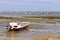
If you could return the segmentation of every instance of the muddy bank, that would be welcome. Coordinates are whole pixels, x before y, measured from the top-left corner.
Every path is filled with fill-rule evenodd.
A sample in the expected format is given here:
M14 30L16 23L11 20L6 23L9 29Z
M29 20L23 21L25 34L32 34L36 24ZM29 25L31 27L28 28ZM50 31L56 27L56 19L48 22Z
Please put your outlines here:
M42 18L45 19L43 18L52 19L60 19L60 16L26 16L23 18Z
M49 16L49 17L48 16L45 17L45 16L37 16L37 17L36 16L33 16L33 17L31 16L30 17L28 16L29 17L17 18L17 17L0 17L0 20L4 20L4 21L28 21L28 22L47 22L47 23L55 23L55 22L60 22L60 19L59 16L57 18L52 18L57 16ZM51 17L51 19L50 18ZM47 17L48 17L48 18Z
M43 37L43 35L37 38L36 40L60 40L60 34L47 34L49 35L44 35Z
M37 18L14 18L16 19L12 18L1 18L0 21L0 40L59 40L60 38L60 19L49 19L43 18L45 19ZM7 31L4 27L10 22L16 22L14 21L18 22L16 21L20 22L25 21L30 22L32 23L28 26L27 30L23 30L15 31Z

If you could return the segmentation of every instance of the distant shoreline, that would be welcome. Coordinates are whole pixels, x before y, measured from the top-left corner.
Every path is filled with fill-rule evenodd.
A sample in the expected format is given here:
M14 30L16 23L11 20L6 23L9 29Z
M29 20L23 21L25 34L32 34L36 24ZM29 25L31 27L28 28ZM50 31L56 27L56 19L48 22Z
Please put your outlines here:
M22 17L23 18L41 18L52 19L60 19L60 16L26 16ZM15 17L8 17L0 16L0 19L21 19L22 18Z

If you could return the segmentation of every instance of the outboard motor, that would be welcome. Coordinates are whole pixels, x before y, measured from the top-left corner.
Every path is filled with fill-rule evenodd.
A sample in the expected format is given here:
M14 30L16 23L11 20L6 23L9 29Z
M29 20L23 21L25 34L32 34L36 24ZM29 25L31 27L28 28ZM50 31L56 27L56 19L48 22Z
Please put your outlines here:
M11 30L12 26L10 24L9 26L9 30Z
M9 25L5 27L6 29L11 30L12 26L10 25Z

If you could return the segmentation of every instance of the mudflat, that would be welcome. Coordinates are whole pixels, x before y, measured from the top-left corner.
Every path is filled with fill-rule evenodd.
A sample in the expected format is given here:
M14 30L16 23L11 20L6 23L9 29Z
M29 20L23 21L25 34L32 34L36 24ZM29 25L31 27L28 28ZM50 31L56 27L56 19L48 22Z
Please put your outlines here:
M0 40L59 40L60 39L60 35L59 37L60 33L60 19L45 19L35 18L31 19L33 18L28 19L30 18L26 18L22 19L17 19L19 20L11 19L0 19ZM5 28L6 24L7 26L9 22L13 22L14 20L16 23L16 21L20 22L25 21L31 22L31 23L28 27L26 31L26 29L22 30L14 31L15 30L9 31L6 29Z

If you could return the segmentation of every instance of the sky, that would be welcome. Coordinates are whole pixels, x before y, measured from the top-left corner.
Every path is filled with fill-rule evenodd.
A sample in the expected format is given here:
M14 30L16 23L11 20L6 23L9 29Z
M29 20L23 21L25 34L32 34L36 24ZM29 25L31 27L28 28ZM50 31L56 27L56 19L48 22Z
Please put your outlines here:
M0 0L0 11L60 11L60 0Z

